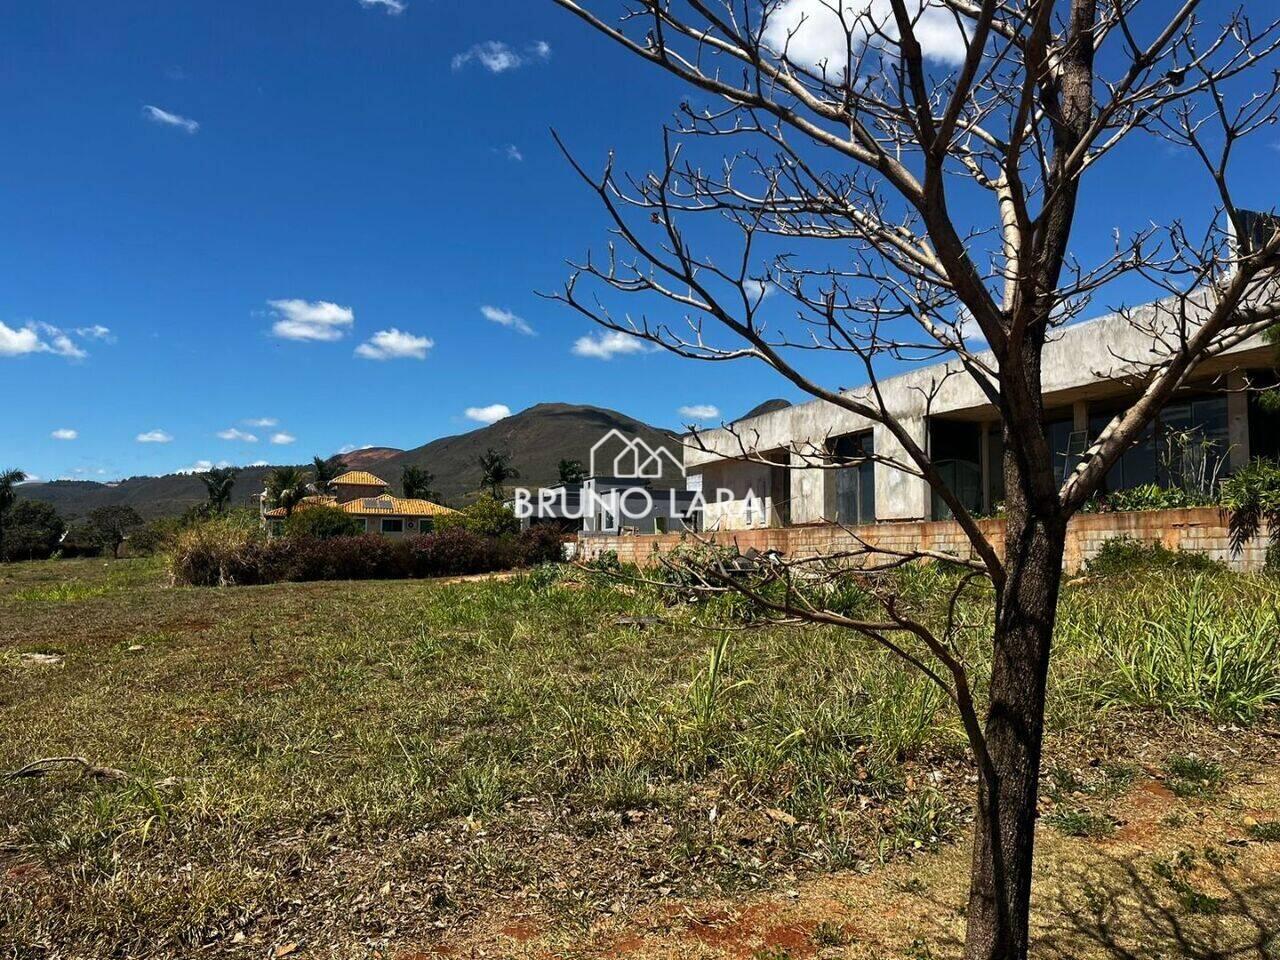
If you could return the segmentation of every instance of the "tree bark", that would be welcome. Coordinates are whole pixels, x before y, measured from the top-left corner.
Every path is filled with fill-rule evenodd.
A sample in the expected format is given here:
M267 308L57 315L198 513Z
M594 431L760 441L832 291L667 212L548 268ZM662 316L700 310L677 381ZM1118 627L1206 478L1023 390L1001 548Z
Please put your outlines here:
M967 918L966 960L1025 960L1028 950L1031 882L1048 667L1065 544L1065 522L1055 504L1037 509L1027 485L1019 484L1007 502L1006 563L1007 582L996 620L989 709L985 730L990 766L980 777ZM1028 472L1006 462L1006 475L1011 480L1025 478Z

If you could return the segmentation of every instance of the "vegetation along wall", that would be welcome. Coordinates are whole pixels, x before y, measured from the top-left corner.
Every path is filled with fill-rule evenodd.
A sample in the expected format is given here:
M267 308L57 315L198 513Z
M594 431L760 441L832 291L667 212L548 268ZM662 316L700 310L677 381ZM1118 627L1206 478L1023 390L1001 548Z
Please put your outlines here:
M1070 521L1063 570L1074 574L1112 538L1122 537L1206 555L1240 571L1255 571L1263 568L1266 548L1265 537L1254 538L1237 556L1230 549L1226 517L1217 506L1167 510L1078 514ZM736 545L739 550L776 550L794 558L857 548L857 539L893 550L926 549L970 556L969 544L958 524L951 521L870 524L845 528L827 524L703 533L697 536L724 545ZM621 562L645 565L690 538L680 534L630 536L592 536L582 538L579 556L589 560L613 550ZM1003 552L1004 520L990 519L978 522L997 550Z

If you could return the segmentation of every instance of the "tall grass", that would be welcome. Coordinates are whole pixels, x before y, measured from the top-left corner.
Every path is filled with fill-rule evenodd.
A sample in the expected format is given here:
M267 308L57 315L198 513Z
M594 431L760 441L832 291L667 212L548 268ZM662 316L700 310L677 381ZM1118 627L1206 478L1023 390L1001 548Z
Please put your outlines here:
M1060 642L1068 648L1064 655L1095 653L1096 660L1080 679L1097 702L1159 709L1172 716L1194 711L1220 721L1250 722L1269 706L1280 703L1280 619L1275 592L1259 594L1246 588L1247 580L1225 575L1165 576L1145 579L1126 590L1100 593L1085 602L1066 603L1060 618Z

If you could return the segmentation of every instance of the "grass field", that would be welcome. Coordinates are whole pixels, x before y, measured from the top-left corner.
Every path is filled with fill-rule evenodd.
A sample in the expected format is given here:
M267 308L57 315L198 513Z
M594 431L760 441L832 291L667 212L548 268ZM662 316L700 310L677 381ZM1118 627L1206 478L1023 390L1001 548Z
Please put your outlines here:
M0 566L0 770L70 755L126 774L109 780L68 773L0 782L0 956L422 956L437 948L493 956L860 956L943 957L955 952L972 779L954 718L931 688L860 642L829 630L752 626L728 601L668 606L655 592L547 572L484 582L313 583L222 590L168 587L160 562L87 560ZM1039 925L1045 956L1277 956L1276 836L1279 581L1214 572L1155 571L1070 585L1065 593L1051 695ZM904 575L903 589L923 611L937 603L949 574L935 569ZM979 678L989 601L977 594L963 604Z

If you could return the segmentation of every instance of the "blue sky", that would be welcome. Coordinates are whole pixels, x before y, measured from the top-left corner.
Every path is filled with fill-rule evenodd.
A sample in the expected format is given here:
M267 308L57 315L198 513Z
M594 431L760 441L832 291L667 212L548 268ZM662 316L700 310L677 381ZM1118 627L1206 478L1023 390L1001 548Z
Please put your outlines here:
M731 417L767 397L796 395L767 371L739 365L695 365L663 354L581 355L577 340L601 335L590 323L535 295L564 281L566 259L603 244L604 216L555 150L548 131L556 127L582 157L597 162L610 147L637 170L658 155L658 130L680 99L678 86L611 48L549 2L410 0L398 14L387 0L225 0L216 4L58 1L8 4L0 15L0 223L0 402L0 467L17 466L41 477L112 478L184 468L200 462L294 462L359 444L414 446L544 400L598 404L673 428L690 419L679 408L713 407ZM1206 197L1184 187L1192 168L1150 143L1113 160L1126 182L1087 194L1081 227L1107 242L1107 230L1168 212L1174 187L1179 201ZM1262 176L1277 156L1269 143L1244 156L1256 204L1275 202Z

